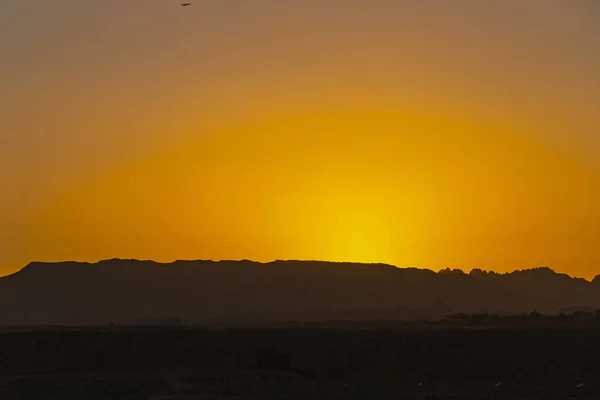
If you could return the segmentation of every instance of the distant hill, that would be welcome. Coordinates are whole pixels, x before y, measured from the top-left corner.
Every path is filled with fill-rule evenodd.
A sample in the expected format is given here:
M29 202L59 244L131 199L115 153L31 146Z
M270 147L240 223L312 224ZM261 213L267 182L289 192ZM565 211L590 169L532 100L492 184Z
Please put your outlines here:
M32 263L15 274L0 279L0 325L75 325L117 323L204 323L208 321L297 321L406 319L439 319L453 313L528 313L534 311L553 314L572 307L600 309L600 278L591 282L555 272L548 268L525 270L504 274L474 270L467 274L459 270L443 270L438 273L412 268L402 269L382 264L337 263L314 261L277 261L266 263L247 261L178 261L168 264L144 261L114 259L95 263Z

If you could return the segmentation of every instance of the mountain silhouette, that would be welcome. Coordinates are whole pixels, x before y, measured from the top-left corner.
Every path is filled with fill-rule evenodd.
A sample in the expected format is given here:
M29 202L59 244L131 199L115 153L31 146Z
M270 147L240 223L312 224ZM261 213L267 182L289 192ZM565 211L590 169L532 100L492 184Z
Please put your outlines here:
M548 268L524 270L504 274L475 270L467 274L459 270L443 270L438 273L426 269L402 268L381 264L339 263L315 261L278 261L263 263L248 261L177 261L168 264L146 261L113 259L94 263L65 262L59 263L32 263L16 273L0 279L0 325L61 325L163 323L183 322L199 325L211 321L294 321L406 319L438 319L453 313L529 313L534 311L551 314L574 308L600 309L600 278L591 282L555 272Z

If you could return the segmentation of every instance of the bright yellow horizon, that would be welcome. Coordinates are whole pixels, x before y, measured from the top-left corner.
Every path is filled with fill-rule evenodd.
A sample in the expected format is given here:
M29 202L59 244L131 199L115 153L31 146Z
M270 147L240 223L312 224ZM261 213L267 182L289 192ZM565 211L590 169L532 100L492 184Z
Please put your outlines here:
M95 260L113 256L164 261L191 258L272 260L277 259L317 259L333 261L385 262L399 266L414 265L426 268L481 268L502 271L547 265L560 270L571 268L572 273L586 274L585 264L572 263L573 257L560 246L585 246L581 239L594 232L600 195L600 174L586 166L507 129L456 122L448 119L391 112L352 111L290 116L258 123L247 123L177 146L154 157L116 169L64 192L46 205L32 220L32 245L50 260L64 259L68 247L70 259ZM570 187L580 188L576 198L571 198ZM580 232L568 231L574 224Z
M250 6L243 2L194 4L185 10L158 0L147 1L146 8L110 1L88 6L72 0L58 0L52 7L36 5L35 11L19 1L0 5L0 17L16 42L6 42L10 63L0 65L10 96L0 96L0 274L9 274L33 260L46 261L130 258L170 261L178 259L304 259L389 263L399 267L481 269L503 272L542 266L589 279L600 273L600 167L599 105L600 59L591 49L600 31L588 18L600 9L557 1L506 2L505 8L464 0L454 5L355 1L328 3L308 1L297 6L268 0Z

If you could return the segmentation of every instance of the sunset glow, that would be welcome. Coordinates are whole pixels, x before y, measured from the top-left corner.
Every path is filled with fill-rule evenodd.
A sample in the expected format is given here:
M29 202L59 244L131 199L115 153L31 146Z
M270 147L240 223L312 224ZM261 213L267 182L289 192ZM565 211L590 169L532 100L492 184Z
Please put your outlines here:
M546 265L560 271L589 278L600 272L600 198L600 118L600 54L598 50L600 9L583 1L509 1L483 6L483 2L460 1L434 8L417 1L207 2L182 9L157 0L136 4L110 0L88 4L72 0L58 0L47 4L11 1L0 4L2 60L3 91L0 95L0 273L11 273L32 260L97 260L118 257L168 261L178 259L311 259L389 263L404 267L512 270ZM80 28L82 33L72 38L65 29ZM576 46L555 39L567 35ZM516 32L529 39L515 41Z

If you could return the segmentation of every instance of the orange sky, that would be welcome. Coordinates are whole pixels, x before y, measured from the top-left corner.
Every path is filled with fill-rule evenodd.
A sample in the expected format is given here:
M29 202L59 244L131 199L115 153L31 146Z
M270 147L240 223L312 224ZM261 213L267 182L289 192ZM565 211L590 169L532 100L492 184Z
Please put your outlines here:
M541 266L589 278L600 272L600 159L600 122L596 115L600 105L600 7L593 1L534 0L528 1L358 1L196 1L186 8L166 0L86 2L71 0L38 3L9 0L0 4L0 77L0 273L11 273L32 260L96 260L115 257L165 260L201 258L270 260L283 258L373 261L428 268L479 268L503 271Z

